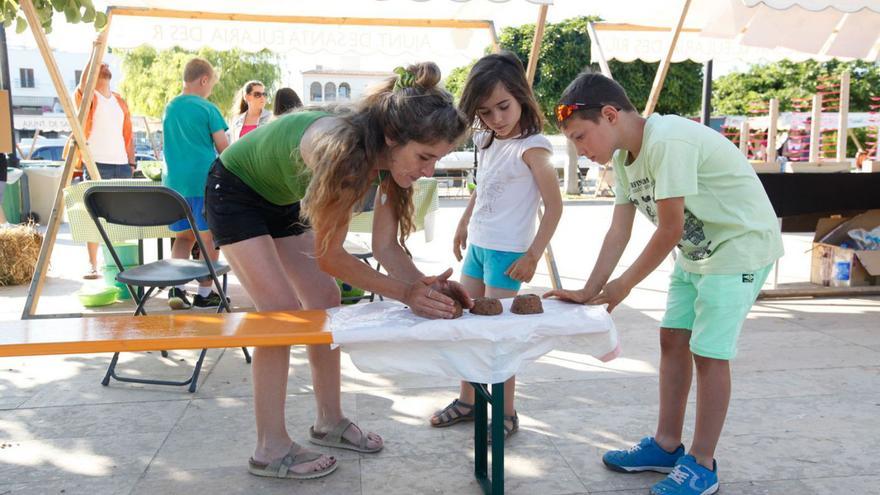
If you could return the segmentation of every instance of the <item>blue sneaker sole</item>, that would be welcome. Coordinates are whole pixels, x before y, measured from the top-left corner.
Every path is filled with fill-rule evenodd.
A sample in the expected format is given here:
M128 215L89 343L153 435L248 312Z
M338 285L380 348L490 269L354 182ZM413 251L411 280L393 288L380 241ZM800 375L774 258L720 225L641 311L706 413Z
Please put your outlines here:
M720 490L720 485L721 484L717 483L698 494L701 495L712 495L718 493ZM657 495L658 492L654 491L656 490L651 489L650 494L653 495Z
M652 472L657 472L663 474L670 474L674 467L650 466L636 466L628 467L612 464L603 459L603 464L609 469L617 472L626 473L634 473L651 471Z

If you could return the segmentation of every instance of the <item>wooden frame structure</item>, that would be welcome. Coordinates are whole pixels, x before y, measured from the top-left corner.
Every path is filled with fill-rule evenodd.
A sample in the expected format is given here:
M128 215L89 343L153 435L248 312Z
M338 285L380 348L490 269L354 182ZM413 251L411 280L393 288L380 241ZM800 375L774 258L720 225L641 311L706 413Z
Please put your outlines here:
M71 128L75 146L81 152L83 161L91 176L100 179L100 174L88 149L83 129L83 124L96 86L98 69L105 53L107 40L114 16L125 16L251 22L289 23L331 25L479 29L488 29L494 51L500 51L494 21L486 20L423 19L369 18L272 15L188 11L167 9L112 6L107 9L108 24L99 34L92 51L90 70L87 74L83 101L76 113L36 12L32 0L21 0L21 6L51 77L63 109ZM41 317L36 311L45 280L46 272L61 222L62 212L63 190L69 183L72 173L72 160L74 153L70 153L66 160L41 249L22 315L22 319ZM539 16L527 72L529 80L533 82L548 9L547 3L539 6ZM560 279L552 252L548 245L546 257L554 289L560 286Z

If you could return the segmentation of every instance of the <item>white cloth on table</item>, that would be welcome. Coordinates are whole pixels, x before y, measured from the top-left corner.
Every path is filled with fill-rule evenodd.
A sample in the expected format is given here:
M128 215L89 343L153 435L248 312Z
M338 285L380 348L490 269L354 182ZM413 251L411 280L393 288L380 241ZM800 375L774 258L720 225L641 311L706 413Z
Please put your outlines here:
M565 347L569 337L583 335L586 352L598 358L607 360L615 357L618 351L617 333L611 317L602 307L577 305L554 300L544 300L544 313L536 315L518 315L508 312L513 299L503 299L504 312L496 316L479 316L466 312L461 318L452 320L431 320L414 315L407 306L394 302L380 302L330 309L330 327L334 342L342 347L361 371L379 373L395 371L416 373L484 383L499 383L514 375L526 363L533 361L555 348Z

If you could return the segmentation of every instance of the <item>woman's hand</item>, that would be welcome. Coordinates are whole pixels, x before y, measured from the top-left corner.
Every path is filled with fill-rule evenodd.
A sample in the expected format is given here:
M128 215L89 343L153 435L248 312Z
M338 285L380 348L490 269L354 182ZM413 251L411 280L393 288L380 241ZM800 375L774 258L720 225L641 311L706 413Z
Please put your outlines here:
M515 280L522 282L530 282L534 275L538 261L538 257L533 255L529 252L526 253L509 266L505 273L506 275Z
M467 223L460 222L454 235L453 244L453 252L458 262L463 259L462 251L466 251L467 246L468 228Z
M448 277L453 273L451 268L440 275L423 277L411 284L405 295L403 302L408 305L415 314L428 318L434 318L449 319L453 317L454 311L453 297L457 300L466 308L470 308L472 303L465 289L459 283L448 281Z

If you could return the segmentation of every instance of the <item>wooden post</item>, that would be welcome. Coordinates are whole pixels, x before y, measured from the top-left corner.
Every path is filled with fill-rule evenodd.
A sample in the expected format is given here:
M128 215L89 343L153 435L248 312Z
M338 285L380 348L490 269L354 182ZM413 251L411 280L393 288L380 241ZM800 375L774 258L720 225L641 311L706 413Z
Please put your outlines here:
M611 79L613 79L609 64L608 63L601 45L593 22L589 22L587 26L588 34L592 45L596 50L598 54L598 61L602 74Z
M530 85L533 85L541 44L542 42L548 8L547 3L540 6L538 22L537 22L527 68L527 80ZM547 265L552 287L555 289L561 288L561 281L555 261L552 246L548 244L544 254L544 258ZM539 221L543 217L539 208L538 217Z
M821 120L822 98L821 94L816 94L813 98L812 106L811 125L809 147L809 162L815 163L820 161L821 143Z
M848 70L841 74L840 87L839 119L838 128L838 136L836 159L839 163L846 160L849 101L850 99L850 74Z
M776 98L771 98L769 102L769 114L767 150L767 162L776 162L777 158L777 149L778 147L776 143L777 139L779 106L779 100Z
M741 124L740 133L740 137L739 148L746 158L748 158L749 144L749 138L750 128L747 117Z
M487 27L491 40L493 51L493 53L500 53L500 47L496 30L493 21L488 21Z
M659 98L671 60L691 2L691 0L685 0L678 23L673 31L668 51L658 68L643 115L646 117L653 113Z
M61 222L63 191L69 182L72 172L76 146L76 140L73 147L66 158L50 216L33 277L29 288L22 315L22 319L28 319L36 316L36 310L43 288L47 269ZM85 90L77 118L72 121L71 128L75 124L82 134L81 125L85 120L97 81L100 66L106 46L106 41L109 30L110 19L108 15L108 24L99 35L92 52L90 70L87 76ZM42 37L45 43L45 34L38 23L30 25L36 39ZM50 50L43 53L47 66L52 65L58 71L52 54ZM66 114L72 105L65 88L62 101L68 104L64 106ZM32 0L22 0L22 9L29 8L33 14ZM85 145L83 158L93 159L88 152L88 146ZM93 160L91 166L95 171L94 178L101 179ZM33 22L29 16L29 23ZM93 170L89 169L90 176ZM58 97L62 97L61 91Z
M41 129L35 129L35 131L30 148L25 158L26 160L30 160L31 159L36 147L36 143L39 138L41 133Z
M528 83L532 85L534 81L536 69L542 42L548 8L548 4L541 4L539 12L539 16L535 31L526 73Z
M76 142L82 144L80 150L91 176L95 178L101 178L99 174L86 144L86 139L82 127L76 117L73 104L49 45L34 6L32 0L21 0L20 5L30 27L54 85L64 112L67 118Z

